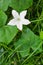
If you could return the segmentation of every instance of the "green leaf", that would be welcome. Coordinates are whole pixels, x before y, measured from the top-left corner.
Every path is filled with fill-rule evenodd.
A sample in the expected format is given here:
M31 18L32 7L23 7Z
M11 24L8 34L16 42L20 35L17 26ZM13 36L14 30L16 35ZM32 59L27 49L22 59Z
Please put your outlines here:
M6 11L8 8L8 6L11 0L0 0L0 9L4 11Z
M10 6L14 9L20 12L20 11L24 10L28 8L32 5L33 1L34 0L11 0Z
M30 29L26 28L22 33L21 37L15 44L15 48L19 46L20 46L18 50L16 51L19 51L22 57L24 57L28 55L29 55L30 48L32 48L34 50L37 48L41 41L39 37L34 34Z
M5 25L7 19L7 15L1 10L0 11L0 27L4 25Z
M43 41L43 31L41 31L40 33L40 37Z
M6 27L0 28L0 42L2 42L8 44L9 44L16 35L18 31L16 27L8 26L4 26Z

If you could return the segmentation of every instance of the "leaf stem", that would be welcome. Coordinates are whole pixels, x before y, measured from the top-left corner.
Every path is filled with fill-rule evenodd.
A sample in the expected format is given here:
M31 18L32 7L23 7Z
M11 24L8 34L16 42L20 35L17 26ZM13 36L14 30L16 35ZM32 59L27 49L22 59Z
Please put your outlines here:
M37 21L42 21L43 19L38 19L36 20L30 21L35 23Z

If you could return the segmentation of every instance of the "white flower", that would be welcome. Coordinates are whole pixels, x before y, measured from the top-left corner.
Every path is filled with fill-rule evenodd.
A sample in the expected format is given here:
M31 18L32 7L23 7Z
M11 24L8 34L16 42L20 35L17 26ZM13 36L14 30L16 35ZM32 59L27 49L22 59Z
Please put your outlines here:
M25 18L27 11L28 10L22 11L19 15L17 11L13 10L12 11L13 19L9 21L11 22L8 23L8 25L12 25L12 26L16 25L19 30L22 30L23 26L23 25L27 25L30 24L30 21L26 19Z

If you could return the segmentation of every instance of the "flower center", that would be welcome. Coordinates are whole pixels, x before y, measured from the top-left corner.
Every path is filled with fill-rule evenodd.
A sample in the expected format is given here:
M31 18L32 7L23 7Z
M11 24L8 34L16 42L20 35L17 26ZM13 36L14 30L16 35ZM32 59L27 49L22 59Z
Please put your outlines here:
M20 18L16 19L19 21L20 21Z

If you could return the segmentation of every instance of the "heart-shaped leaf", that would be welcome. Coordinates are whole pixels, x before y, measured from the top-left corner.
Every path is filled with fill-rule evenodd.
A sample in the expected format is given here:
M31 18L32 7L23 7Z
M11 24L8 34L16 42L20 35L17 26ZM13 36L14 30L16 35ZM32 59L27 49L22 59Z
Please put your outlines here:
M31 30L27 28L28 29L25 29L22 33L21 38L15 43L15 47L20 46L18 50L16 51L19 51L22 57L24 57L28 55L29 55L30 48L32 48L34 50L37 48L41 41L39 37L34 34Z
M5 26L2 28L0 28L0 42L2 42L6 44L9 44L15 36L16 35L18 31L16 27L15 26L11 27L13 26Z
M10 6L14 9L20 12L20 11L24 10L28 8L32 5L33 1L34 0L11 0Z

